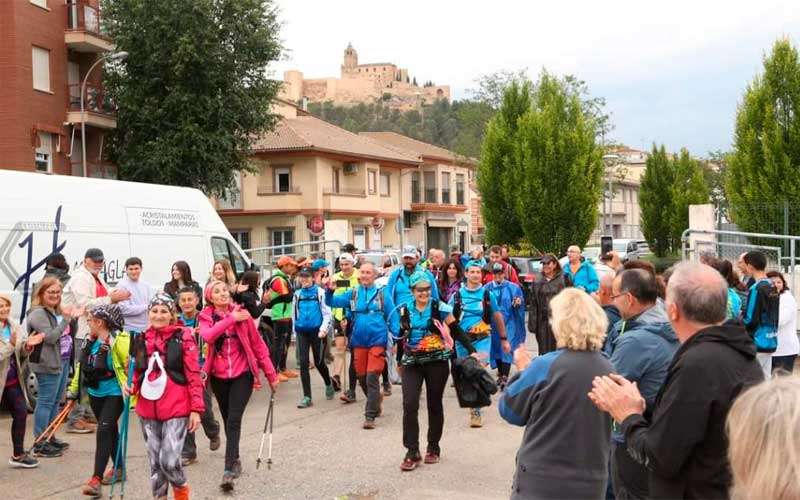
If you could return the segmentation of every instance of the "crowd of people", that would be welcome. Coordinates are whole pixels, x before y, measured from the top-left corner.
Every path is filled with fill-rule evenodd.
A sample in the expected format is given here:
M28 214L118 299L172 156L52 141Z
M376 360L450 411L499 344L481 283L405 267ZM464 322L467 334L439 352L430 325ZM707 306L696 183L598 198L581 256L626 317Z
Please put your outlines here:
M706 254L696 263L681 263L661 274L647 261L623 262L611 251L600 274L573 245L563 266L553 253L541 257L542 271L525 294L507 248L496 246L463 254L458 247L430 250L424 260L415 247L403 247L401 265L389 272L358 256L348 244L333 264L323 259L280 256L268 281L252 270L237 275L226 260L215 261L204 286L196 282L186 261L174 262L169 281L158 289L141 280L144 263L134 256L125 261L125 277L112 288L102 279L103 251L87 249L83 263L71 273L62 255L49 258L45 276L36 286L25 330L10 320L11 298L0 294L0 400L12 413L13 467L35 468L39 459L61 457L70 446L55 435L63 420L67 432L96 433L95 464L82 493L94 497L123 477L126 456L118 451L127 431L118 424L132 410L139 418L148 456L153 498L166 498L170 486L176 499L190 498L184 468L197 461L196 433L202 426L211 450L219 449L225 436L225 461L220 488L231 492L243 469L239 451L243 415L254 390L262 389L262 374L272 391L295 377L301 379L298 409L312 407L311 370L322 378L326 400L356 403L358 386L364 398L362 429L375 429L394 380L402 384L402 472L441 461L445 392L451 372L469 427L483 427L482 409L495 389L477 379L494 369L500 414L508 423L525 427L512 486L511 498L724 498L733 493L749 499L755 491L776 492L771 498L795 498L797 461L788 465L792 473L763 473L781 454L797 458L798 450L788 435L797 421L798 382L792 378L761 383L775 372L791 374L798 351L797 305L782 274L767 270L766 256L758 251L744 253L735 264ZM24 449L28 401L20 376L29 364L40 388L34 411L33 447ZM420 443L419 407L424 383L428 429L424 455ZM528 331L536 337L539 355L533 358L524 346ZM754 412L763 414L763 428L743 424ZM298 371L287 368L292 344ZM759 446L760 453L748 453L745 443Z

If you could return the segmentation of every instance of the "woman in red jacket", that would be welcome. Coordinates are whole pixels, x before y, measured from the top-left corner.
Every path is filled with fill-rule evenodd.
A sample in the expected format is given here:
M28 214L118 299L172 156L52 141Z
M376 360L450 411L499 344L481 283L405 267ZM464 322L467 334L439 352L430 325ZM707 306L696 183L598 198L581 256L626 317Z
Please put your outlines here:
M198 349L190 328L176 325L174 301L167 294L159 293L149 303L149 329L134 338L135 371L133 393L139 395L135 408L140 418L151 469L151 485L154 498L166 500L168 485L172 484L175 500L189 500L189 488L181 463L181 452L187 431L194 432L200 424L200 414L204 412L203 386L198 363ZM127 395L127 386L123 386L123 395Z
M234 486L234 480L240 476L242 469L239 453L239 444L243 414L253 390L261 387L259 369L264 373L273 391L277 388L278 377L270 358L269 350L257 330L254 322L247 310L233 304L227 283L215 280L207 284L204 295L208 305L201 313L199 319L200 334L208 346L208 354L203 368L216 398L223 418L226 437L225 469L220 487L225 491L231 491Z

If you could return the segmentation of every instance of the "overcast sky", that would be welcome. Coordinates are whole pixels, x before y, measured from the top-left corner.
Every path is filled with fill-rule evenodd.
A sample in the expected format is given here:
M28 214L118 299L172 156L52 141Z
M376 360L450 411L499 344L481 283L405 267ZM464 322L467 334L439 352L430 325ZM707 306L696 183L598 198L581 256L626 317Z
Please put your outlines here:
M273 67L278 77L287 69L299 69L308 77L338 77L344 49L350 41L358 52L360 63L391 62L409 70L420 82L432 80L437 84L450 84L454 99L464 98L478 76L500 70L526 68L533 79L543 67L556 74L573 74L587 82L594 95L605 97L616 128L611 138L637 148L648 148L653 141L664 144L673 151L685 146L700 157L710 150L730 149L736 106L747 83L761 70L761 59L777 37L788 36L796 46L800 38L800 7L797 0L662 1L658 2L620 0L555 2L511 0L409 0L388 2L379 0L276 0L283 25L282 37L287 49L286 59Z

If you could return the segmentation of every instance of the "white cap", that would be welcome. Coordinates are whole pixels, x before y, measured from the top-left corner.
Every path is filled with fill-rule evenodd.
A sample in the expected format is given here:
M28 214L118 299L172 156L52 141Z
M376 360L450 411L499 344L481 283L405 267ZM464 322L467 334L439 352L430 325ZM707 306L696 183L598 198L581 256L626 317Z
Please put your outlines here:
M345 262L355 263L355 260L352 254L346 252L339 255L339 262L340 262L347 261Z
M405 246L404 248L403 246L402 256L403 258L407 257L411 257L415 258L419 257L416 248L413 246Z

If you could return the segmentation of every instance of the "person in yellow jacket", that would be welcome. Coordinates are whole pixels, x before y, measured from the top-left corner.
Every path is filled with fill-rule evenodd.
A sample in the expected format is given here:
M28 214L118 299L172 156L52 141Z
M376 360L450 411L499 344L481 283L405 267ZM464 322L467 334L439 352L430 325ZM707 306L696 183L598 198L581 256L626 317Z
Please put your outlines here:
M344 368L346 364L346 355L349 336L348 319L343 308L333 308L332 312L334 323L334 346L333 353L334 357L332 383L337 392L342 389L342 380L344 376ZM340 270L332 276L331 281L334 285L334 295L338 295L358 286L359 282L359 273L355 267L355 259L351 253L341 253L338 259ZM345 403L355 402L356 377L351 355L351 360L348 372L348 387L339 398Z
M115 463L113 469L105 470L110 458L116 462L116 451L119 438L118 421L123 411L124 401L122 387L127 386L128 380L127 374L130 345L130 335L122 330L125 321L122 312L117 305L107 304L99 304L90 308L88 312L89 331L77 355L76 373L68 391L68 399L77 399L81 386L88 394L92 409L98 421L93 475L82 488L82 494L98 498L102 493L102 484L110 484L117 479L112 471L116 470L118 477L124 464Z

